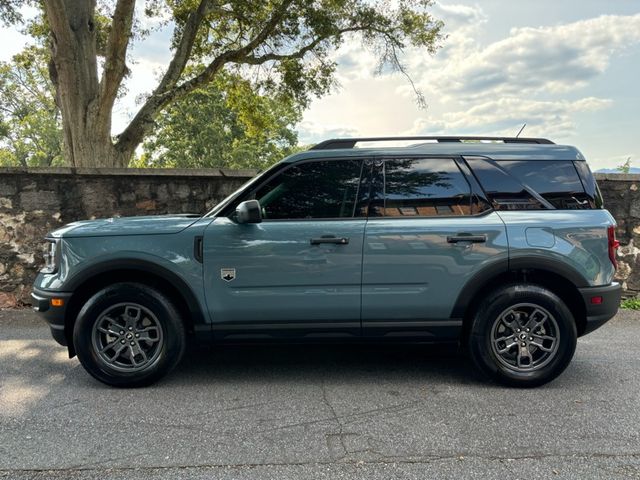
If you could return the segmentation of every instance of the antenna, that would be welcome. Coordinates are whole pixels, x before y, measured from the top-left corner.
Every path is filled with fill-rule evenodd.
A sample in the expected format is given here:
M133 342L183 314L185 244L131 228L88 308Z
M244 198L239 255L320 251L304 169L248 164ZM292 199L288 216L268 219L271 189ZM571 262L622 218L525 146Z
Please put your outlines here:
M519 136L522 132L526 126L527 125L525 122L515 137L516 138L520 137Z

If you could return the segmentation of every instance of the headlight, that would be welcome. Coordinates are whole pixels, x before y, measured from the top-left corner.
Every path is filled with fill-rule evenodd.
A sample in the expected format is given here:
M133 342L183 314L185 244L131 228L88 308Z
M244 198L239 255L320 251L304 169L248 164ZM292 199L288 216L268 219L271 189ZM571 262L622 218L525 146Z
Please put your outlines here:
M56 272L58 267L59 253L59 240L53 239L46 239L46 242L44 254L45 264L41 270L42 274L43 273L51 274Z

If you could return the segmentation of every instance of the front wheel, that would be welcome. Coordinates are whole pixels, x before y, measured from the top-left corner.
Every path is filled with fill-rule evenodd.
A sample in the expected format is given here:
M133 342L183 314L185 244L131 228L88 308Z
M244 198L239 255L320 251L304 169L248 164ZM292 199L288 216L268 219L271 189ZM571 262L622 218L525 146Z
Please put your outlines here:
M564 371L574 355L577 339L576 325L573 316L562 300L552 292L540 286L524 285L509 285L496 290L481 303L473 319L468 341L469 351L474 362L485 374L497 381L506 385L522 387L534 387L551 381Z
M117 283L109 286L93 295L80 311L74 329L73 340L75 349L82 365L93 377L109 385L123 387L135 387L149 385L168 373L178 362L182 355L185 344L185 332L180 316L170 300L160 292L143 284L131 283Z

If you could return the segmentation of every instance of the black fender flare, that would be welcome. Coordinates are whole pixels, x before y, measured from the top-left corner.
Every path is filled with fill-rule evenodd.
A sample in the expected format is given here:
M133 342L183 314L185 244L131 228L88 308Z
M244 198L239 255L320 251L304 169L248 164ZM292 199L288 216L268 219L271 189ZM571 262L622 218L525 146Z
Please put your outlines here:
M158 277L171 284L183 298L188 308L194 326L207 324L204 313L192 289L182 277L165 267L151 261L139 259L122 259L120 260L110 260L93 264L84 269L77 272L66 280L62 288L66 291L73 292L92 279L100 275L121 270L132 270L143 273L150 273Z
M512 271L529 269L533 270L550 272L564 278L578 288L588 287L589 283L577 270L566 263L541 256L529 256L527 257L504 259L487 266L469 279L460 292L455 303L450 316L452 318L463 318L470 303L481 290L494 278Z

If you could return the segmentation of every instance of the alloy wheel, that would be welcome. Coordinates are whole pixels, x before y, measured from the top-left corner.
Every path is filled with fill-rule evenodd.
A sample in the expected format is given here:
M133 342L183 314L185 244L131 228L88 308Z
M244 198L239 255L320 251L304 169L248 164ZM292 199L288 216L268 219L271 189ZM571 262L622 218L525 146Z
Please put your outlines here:
M110 307L100 314L92 329L92 345L100 361L115 370L123 372L135 372L143 369L157 361L162 350L163 342L163 335L162 328L157 318L148 308L136 303L120 303Z
M492 351L498 361L504 366L517 372L529 372L539 370L550 362L555 356L558 350L560 335L557 321L549 311L539 305L531 303L519 303L504 310L494 321L491 332L491 345Z

